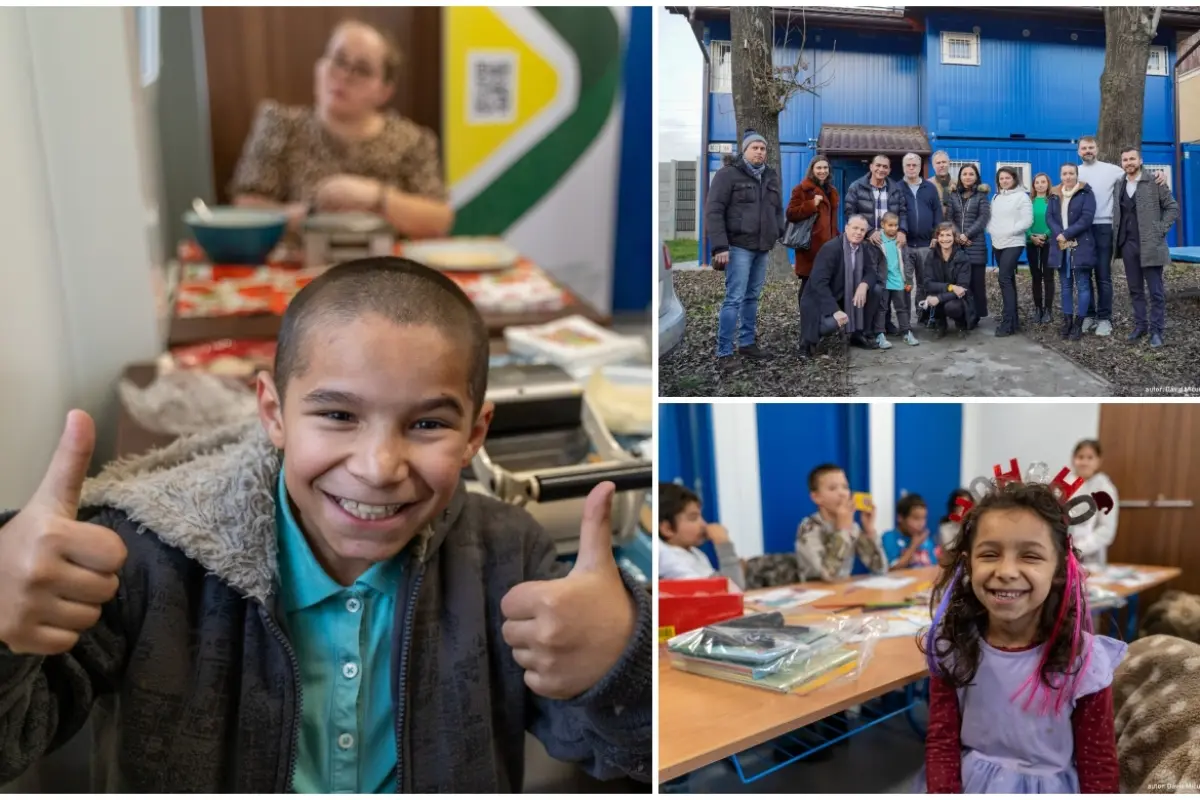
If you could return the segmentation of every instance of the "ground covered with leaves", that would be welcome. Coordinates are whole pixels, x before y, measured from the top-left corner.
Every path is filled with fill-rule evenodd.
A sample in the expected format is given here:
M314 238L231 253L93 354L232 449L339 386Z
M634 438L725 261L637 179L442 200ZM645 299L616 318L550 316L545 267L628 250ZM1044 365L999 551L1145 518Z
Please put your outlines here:
M1018 294L1023 333L1035 341L1056 351L1110 382L1114 396L1179 396L1188 392L1193 396L1200 396L1200 265L1179 263L1169 266L1165 273L1167 328L1162 349L1150 349L1147 336L1132 345L1125 340L1133 328L1132 305L1123 268L1117 261L1113 276L1113 336L1099 337L1087 332L1078 343L1060 339L1061 317L1061 281L1056 281L1054 322L1047 325L1030 324L1034 310L1029 271L1018 271ZM997 316L1002 306L996 271L988 274L989 312Z
M687 318L685 338L671 353L661 359L659 367L660 397L712 397L735 396L766 397L800 397L809 396L842 397L850 395L848 354L836 337L826 337L813 359L802 359L799 354L799 318L797 306L798 280L793 277L767 281L760 302L757 328L759 346L769 351L773 357L760 361L736 356L728 369L720 367L715 356L718 311L724 297L724 273L708 270L674 272L674 289L686 311Z
M731 368L722 369L715 358L717 315L724 293L724 273L704 270L675 272L674 288L687 313L685 340L659 363L661 397L711 397L734 396L769 397L846 397L855 394L849 380L849 354L835 337L825 337L814 359L802 359L799 354L799 322L796 293L798 286L795 278L769 280L764 289L758 316L759 345L772 353L772 358L760 362L736 356ZM1132 307L1124 274L1119 262L1113 276L1113 335L1105 338L1086 333L1078 343L1059 339L1061 286L1056 283L1055 322L1047 325L1032 324L1033 304L1029 272L1018 272L1018 291L1023 334L1109 381L1115 396L1200 396L1200 265L1174 264L1166 270L1167 316L1166 346L1155 351L1148 346L1148 336L1131 345L1125 341L1133 326ZM1002 307L996 271L988 274L989 311L996 316Z

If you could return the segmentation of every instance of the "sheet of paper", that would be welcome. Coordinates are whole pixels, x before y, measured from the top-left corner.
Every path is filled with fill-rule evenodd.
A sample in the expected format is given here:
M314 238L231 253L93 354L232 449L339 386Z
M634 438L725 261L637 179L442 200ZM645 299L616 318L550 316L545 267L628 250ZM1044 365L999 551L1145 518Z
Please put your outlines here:
M900 589L914 582L916 578L906 577L873 576L856 582L856 586L865 589L887 590Z
M835 593L829 590L797 590L784 588L770 591L747 598L747 602L762 607L778 609L808 604Z

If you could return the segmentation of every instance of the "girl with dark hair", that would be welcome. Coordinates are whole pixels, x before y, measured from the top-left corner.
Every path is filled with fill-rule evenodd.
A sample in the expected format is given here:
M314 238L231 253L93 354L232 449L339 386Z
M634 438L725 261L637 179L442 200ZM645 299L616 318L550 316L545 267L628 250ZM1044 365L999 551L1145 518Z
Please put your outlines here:
M1026 233L1033 222L1031 201L1021 185L1017 171L1011 167L1002 166L997 170L996 181L998 190L991 202L991 214L987 227L998 266L999 278L1003 305L1001 321L994 334L999 337L1014 335L1019 328L1018 302L1016 284L1016 276L1020 254L1025 245Z
M794 270L800 281L798 298L802 296L816 259L816 255L822 246L839 234L837 226L837 210L839 206L839 194L831 182L831 169L829 159L822 155L817 155L811 161L804 179L794 188L786 210L787 222L796 223L815 216L808 250L795 250Z
M931 675L924 781L929 793L1118 793L1119 783L1111 683L1127 645L1092 633L1085 572L1069 534L1066 508L1055 489L1045 484L1004 481L966 514L961 535L943 556L931 600L932 626L918 643L927 660Z
M987 245L985 239L985 232L991 216L991 204L989 200L989 187L981 182L979 170L974 164L969 163L961 166L949 204L950 212L949 221L953 223L958 233L957 244L964 248L971 266L971 276L970 289L975 301L975 308L978 318L988 317L986 286ZM972 329L977 323L977 319L971 324Z
M1034 302L1036 310L1035 322L1039 324L1051 323L1055 291L1054 273L1048 264L1050 230L1046 217L1052 182L1047 173L1040 172L1033 178L1031 204L1033 221L1027 234L1026 251L1030 272Z
M1075 475L1085 481L1078 492L1085 494L1104 492L1111 497L1113 505L1111 512L1106 514L1097 514L1082 523L1071 526L1071 536L1085 564L1101 566L1106 565L1106 550L1116 538L1119 510L1119 499L1117 489L1109 477L1102 470L1102 450L1099 440L1085 438L1074 447L1072 465Z
M972 494L966 489L960 488L953 491L948 498L946 514L939 521L938 535L940 547L946 549L953 545L961 531L961 523L952 519L958 510L957 500L961 498L972 501Z

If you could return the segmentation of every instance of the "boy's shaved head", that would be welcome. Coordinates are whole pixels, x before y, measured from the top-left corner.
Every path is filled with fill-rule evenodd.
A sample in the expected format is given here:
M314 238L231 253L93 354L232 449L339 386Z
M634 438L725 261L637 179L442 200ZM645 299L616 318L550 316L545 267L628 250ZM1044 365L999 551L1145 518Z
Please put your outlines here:
M486 327L476 307L456 283L438 272L408 259L393 257L374 257L350 261L332 268L303 288L289 304L282 320L274 368L274 378L282 404L289 379L307 370L306 343L314 329L332 323L345 323L367 314L376 314L398 325L426 325L434 327L460 346L469 376L468 393L477 415L482 407L486 393L489 359L489 339Z

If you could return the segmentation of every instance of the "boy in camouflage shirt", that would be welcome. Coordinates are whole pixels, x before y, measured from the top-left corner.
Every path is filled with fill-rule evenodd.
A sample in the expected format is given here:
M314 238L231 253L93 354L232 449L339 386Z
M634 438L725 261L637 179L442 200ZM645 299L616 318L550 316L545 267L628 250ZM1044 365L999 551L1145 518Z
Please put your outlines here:
M797 529L796 554L804 578L829 582L850 576L856 554L873 573L882 574L888 572L885 552L874 525L874 510L861 512L862 527L854 521L855 510L845 472L836 465L824 464L815 468L809 475L810 496L819 510L803 520Z

